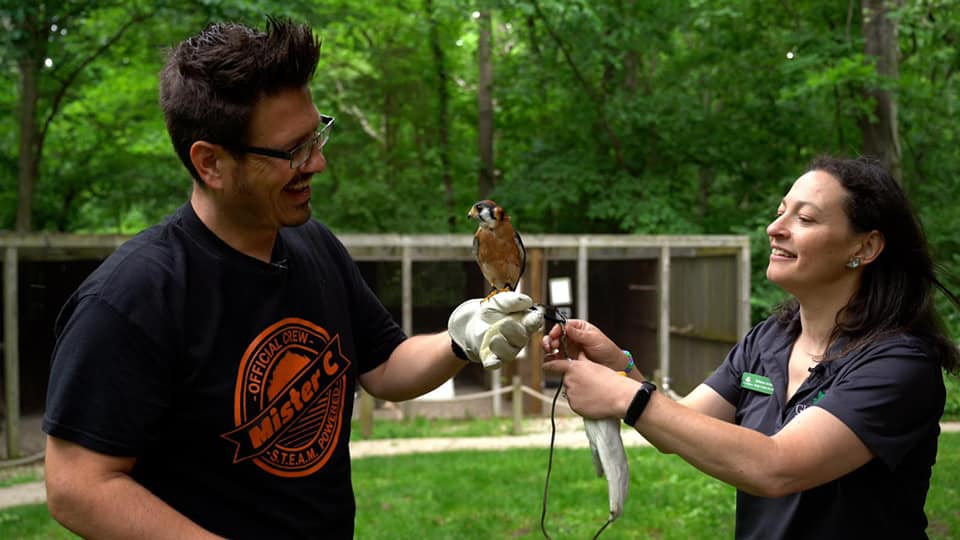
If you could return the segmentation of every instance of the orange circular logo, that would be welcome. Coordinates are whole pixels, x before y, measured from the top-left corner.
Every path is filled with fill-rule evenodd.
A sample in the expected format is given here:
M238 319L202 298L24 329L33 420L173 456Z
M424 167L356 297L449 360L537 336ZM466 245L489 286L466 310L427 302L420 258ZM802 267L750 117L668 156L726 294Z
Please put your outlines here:
M339 335L330 336L327 331L306 320L295 318L286 318L272 325L256 337L244 353L237 376L234 403L235 429L220 436L236 444L234 463L250 460L262 469L277 476L300 477L310 475L325 465L336 448L340 435L347 391L347 371L351 362L341 353Z

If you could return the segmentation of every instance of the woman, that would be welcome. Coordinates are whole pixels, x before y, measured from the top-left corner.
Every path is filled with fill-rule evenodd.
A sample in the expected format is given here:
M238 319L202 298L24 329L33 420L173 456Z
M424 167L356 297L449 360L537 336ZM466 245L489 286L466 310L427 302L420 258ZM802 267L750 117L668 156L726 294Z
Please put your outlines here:
M941 289L957 306L960 302L936 279L923 230L901 188L881 165L872 160L820 158L792 185L767 229L771 250L766 276L794 297L779 313L754 327L732 350L717 371L678 403L659 393L634 370L627 378L615 374L629 364L627 355L591 323L575 320L566 325L566 352L579 361L569 362L554 354L543 369L563 376L570 405L583 417L622 417L663 453L675 453L699 469L737 488L736 538L926 538L924 504L937 449L939 422L945 402L942 368L954 372L960 362L957 348L948 338L934 309L934 287ZM562 329L555 326L544 338L544 349L557 353Z

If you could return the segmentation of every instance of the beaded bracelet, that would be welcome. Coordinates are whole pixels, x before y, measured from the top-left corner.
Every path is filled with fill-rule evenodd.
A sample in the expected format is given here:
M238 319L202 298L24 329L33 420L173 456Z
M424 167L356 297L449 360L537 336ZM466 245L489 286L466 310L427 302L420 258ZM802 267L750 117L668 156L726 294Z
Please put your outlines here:
M626 374L633 370L635 366L634 360L632 354L627 350L621 351L625 354L628 359L628 362L626 366L622 371Z

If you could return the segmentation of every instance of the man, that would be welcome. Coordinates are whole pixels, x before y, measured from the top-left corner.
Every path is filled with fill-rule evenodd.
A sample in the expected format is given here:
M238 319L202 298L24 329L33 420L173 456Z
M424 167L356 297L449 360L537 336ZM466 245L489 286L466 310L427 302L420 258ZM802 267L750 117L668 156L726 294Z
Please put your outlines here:
M318 62L319 44L309 27L270 19L265 33L238 24L215 24L174 48L160 76L160 100L174 148L195 181L190 200L162 223L143 232L119 248L70 296L58 320L44 428L47 435L46 481L50 513L66 527L85 537L186 538L352 538L355 507L350 477L348 440L356 384L384 400L403 401L433 389L466 365L457 355L479 362L481 350L509 362L543 321L528 297L507 292L487 302L469 300L457 308L446 333L406 337L364 282L344 247L323 225L311 219L311 177L327 166L322 150L335 119L317 112L307 87Z

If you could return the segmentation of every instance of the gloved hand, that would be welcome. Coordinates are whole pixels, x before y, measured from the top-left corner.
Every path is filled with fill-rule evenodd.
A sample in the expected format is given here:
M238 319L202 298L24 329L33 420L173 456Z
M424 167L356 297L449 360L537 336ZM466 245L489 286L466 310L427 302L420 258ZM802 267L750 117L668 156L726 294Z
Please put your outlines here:
M528 342L531 334L542 328L543 322L543 313L538 309L531 309L534 304L530 297L520 293L510 291L498 293L487 300L473 299L465 301L454 310L448 321L448 332L452 340L463 349L470 361L482 363L485 369L494 369L500 366L503 361L512 361Z

